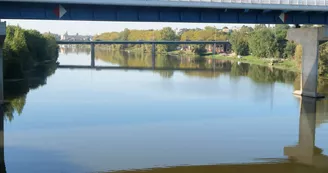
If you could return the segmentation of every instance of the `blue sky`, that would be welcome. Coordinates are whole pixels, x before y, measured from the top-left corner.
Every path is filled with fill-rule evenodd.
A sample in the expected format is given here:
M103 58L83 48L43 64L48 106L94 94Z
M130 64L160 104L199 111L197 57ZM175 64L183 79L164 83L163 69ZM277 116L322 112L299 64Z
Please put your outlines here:
M5 20L11 25L18 25L24 28L29 29L35 29L41 32L47 32L49 31L53 33L62 34L66 32L66 31L70 34L74 34L78 32L80 34L88 34L92 35L97 34L104 32L115 31L120 31L125 28L134 29L160 29L168 26L174 28L203 28L206 26L214 26L218 28L221 28L225 26L231 27L236 26L241 26L244 24L215 24L211 23L207 24L191 23L170 23L140 22L110 22L88 21L52 21L30 20Z

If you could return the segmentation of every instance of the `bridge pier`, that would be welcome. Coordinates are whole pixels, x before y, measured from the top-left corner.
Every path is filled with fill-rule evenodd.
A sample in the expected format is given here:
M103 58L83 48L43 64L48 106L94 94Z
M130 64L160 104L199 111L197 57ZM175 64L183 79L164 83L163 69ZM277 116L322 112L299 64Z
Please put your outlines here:
M288 30L287 36L287 40L294 41L297 43L302 45L302 58L301 79L301 83L300 90L294 92L294 94L304 96L318 98L323 96L317 93L318 66L319 52L319 41L326 41L328 38L328 28L324 27L319 28L295 28Z
M152 68L155 69L155 63L156 51L156 47L155 43L152 43Z
M4 102L4 91L3 87L4 83L3 70L4 72L3 65L3 59L4 61L3 53L3 49L2 51L4 43L4 42L6 35L6 22L1 22L0 20L0 104L3 104Z
M91 48L91 67L95 67L95 44L93 43L90 44Z
M215 55L216 53L216 43L213 44L212 54Z
M155 43L152 43L152 56L155 56L156 52L156 47Z

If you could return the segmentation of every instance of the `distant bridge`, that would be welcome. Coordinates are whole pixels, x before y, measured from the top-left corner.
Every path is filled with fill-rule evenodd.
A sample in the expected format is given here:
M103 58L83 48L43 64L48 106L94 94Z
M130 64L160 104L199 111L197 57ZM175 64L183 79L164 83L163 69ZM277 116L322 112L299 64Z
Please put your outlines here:
M153 64L155 61L156 45L159 44L206 44L211 44L213 48L212 47L213 54L215 54L215 50L214 48L218 45L222 46L224 50L227 50L227 45L230 45L229 41L57 41L57 44L65 45L78 44L90 44L91 48L91 67L95 67L95 45L98 44L151 44L152 46L152 58Z
M230 42L228 41L57 41L57 44L95 44L156 44L154 45L161 44L213 44L230 44Z

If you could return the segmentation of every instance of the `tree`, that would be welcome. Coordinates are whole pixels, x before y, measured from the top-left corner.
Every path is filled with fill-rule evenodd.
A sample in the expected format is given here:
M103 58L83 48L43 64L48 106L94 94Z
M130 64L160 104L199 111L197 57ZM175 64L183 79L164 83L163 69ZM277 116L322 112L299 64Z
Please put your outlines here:
M327 42L325 43L321 45L320 44L319 55L319 66L318 73L323 76L327 76L328 72L328 44Z
M125 27L124 31L122 31L119 35L120 40L125 41L127 41L130 33L130 30L126 28Z
M231 45L232 43L232 48L234 52L238 55L248 55L249 53L248 39L248 35L246 30L241 30L243 31L235 31L231 34L230 41Z
M261 29L255 30L251 35L249 39L248 40L250 51L254 56L259 57L266 58L271 57L269 58L275 57L277 49L277 46L274 33L272 31L270 28L263 28Z
M292 58L294 56L296 47L296 44L292 42L288 41L285 48L284 49L284 58Z
M286 47L288 43L287 39L286 41L287 32L290 27L289 25L285 24L278 24L280 25L275 25L275 28L273 30L274 33L276 38L277 45L277 49L278 49L276 54L278 55L276 56L283 58L290 57L294 54L291 52L287 52L290 54L287 57L286 54L284 51L292 48L293 47L288 47L286 50ZM292 46L290 43L288 46Z
M162 40L175 40L177 38L175 33L172 29L171 27L165 27L161 30L160 31L160 35L159 39ZM157 45L157 51L160 52L165 53L169 51L175 50L175 49L177 45L173 45L169 44L171 45Z
M298 44L295 49L295 53L294 58L299 68L300 66L301 68L302 58L302 46L299 44Z

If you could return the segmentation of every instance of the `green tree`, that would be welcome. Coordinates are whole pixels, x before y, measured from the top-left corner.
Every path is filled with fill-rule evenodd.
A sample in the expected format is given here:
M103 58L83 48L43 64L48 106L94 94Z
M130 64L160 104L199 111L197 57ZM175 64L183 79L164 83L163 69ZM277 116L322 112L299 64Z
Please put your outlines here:
M165 27L161 30L160 31L160 35L159 39L162 40L166 41L171 40L176 40L177 37L174 31L171 27ZM168 45L164 45L160 44L162 45L157 45L157 51L160 52L165 53L176 49L177 45L171 45L173 44Z
M271 29L269 28L261 28L263 29L258 29L253 32L248 40L250 51L254 56L264 58L269 58L275 57L277 49L277 46L275 36Z
M292 58L294 56L296 47L296 44L292 42L288 41L285 48L284 49L284 58Z
M232 48L234 52L238 55L248 55L249 53L248 36L248 34L246 30L241 30L243 31L236 31L232 32L230 39L230 43L232 44Z
M319 55L319 69L318 73L322 76L327 76L328 72L328 44L327 42L325 43L321 45L320 44Z
M120 40L124 41L128 41L129 33L130 35L130 30L126 28L125 27L124 31L122 31L119 35Z

